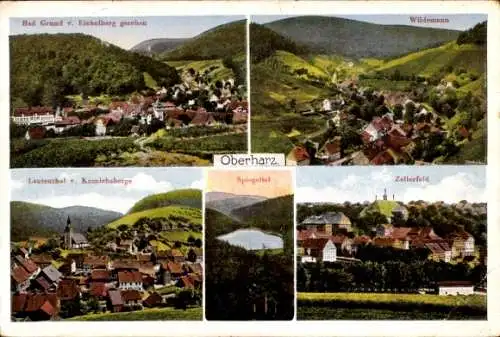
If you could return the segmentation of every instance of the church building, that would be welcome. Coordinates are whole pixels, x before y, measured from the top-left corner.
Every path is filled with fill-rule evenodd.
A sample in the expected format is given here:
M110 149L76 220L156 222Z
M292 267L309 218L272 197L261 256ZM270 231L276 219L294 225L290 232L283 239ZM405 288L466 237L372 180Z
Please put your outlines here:
M70 217L68 216L67 220L67 224L64 231L63 238L63 248L66 249L77 249L86 248L90 246L86 238L83 234L79 233L74 233L73 230L71 223Z

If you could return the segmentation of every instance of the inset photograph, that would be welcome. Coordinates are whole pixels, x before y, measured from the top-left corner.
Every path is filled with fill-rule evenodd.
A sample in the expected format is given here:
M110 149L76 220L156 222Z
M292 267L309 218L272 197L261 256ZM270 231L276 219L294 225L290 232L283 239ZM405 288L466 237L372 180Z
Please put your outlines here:
M364 167L330 169L326 168L299 168L297 179L297 320L487 320L487 214L485 168L480 166L414 167L406 166L375 170Z
M207 175L207 188L205 196L206 282L205 295L205 316L207 320L292 320L294 316L294 205L292 172L286 169L276 170L208 170Z
M315 16L252 16L250 29L252 153L281 153L285 155L287 165L373 165L485 164L487 155L486 98L487 15L457 14L422 15L376 15Z
M200 169L111 169L93 170L79 169L13 170L11 176L11 290L12 320L17 322L58 320L84 321L195 320L202 320L203 259L202 212L202 173Z
M213 153L247 153L247 140L246 21L245 16L166 16L161 17L82 17L45 19L35 18L15 18L10 21L10 141L11 168L72 167L175 166L210 166L213 161Z

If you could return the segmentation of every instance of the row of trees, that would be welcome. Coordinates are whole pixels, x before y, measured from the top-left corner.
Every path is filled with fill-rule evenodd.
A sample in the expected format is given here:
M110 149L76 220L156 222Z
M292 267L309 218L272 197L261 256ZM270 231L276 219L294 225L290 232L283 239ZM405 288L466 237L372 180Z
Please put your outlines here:
M369 261L352 264L329 263L299 264L297 268L297 290L304 292L334 292L357 291L390 292L416 292L420 289L434 289L439 281L460 280L472 281L475 285L485 285L486 279L486 268L483 264L472 268L464 263L454 265L442 262L420 261L407 262L390 260L382 262Z

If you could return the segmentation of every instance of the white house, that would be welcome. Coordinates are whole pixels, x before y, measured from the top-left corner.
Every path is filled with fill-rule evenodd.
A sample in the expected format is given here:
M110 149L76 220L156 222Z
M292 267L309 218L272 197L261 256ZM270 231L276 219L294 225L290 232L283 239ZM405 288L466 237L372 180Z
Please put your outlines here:
M302 263L313 263L318 261L327 262L335 262L337 259L337 250L335 245L331 239L321 238L313 238L311 239L307 239L303 241L302 246L304 249L304 253L301 259Z
M107 119L103 118L97 118L94 123L95 127L95 135L98 136L105 136L107 127L107 123L108 123Z
M324 99L322 103L322 110L325 111L330 111L332 110L331 101L328 99Z
M438 291L439 295L472 295L474 292L474 288L472 283L468 281L444 281L438 283Z
M136 290L141 291L143 290L143 286L142 275L139 271L121 271L119 272L118 273L118 285L119 289L124 290Z

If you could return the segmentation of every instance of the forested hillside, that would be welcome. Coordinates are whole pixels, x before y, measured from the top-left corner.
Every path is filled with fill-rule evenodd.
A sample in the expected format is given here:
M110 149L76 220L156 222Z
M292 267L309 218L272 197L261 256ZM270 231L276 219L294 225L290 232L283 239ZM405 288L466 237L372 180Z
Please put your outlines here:
M203 60L234 57L234 55L246 52L246 20L241 20L218 26L195 37L171 51L161 54L160 57L165 60L171 61L180 60Z
M88 228L94 228L103 225L120 217L121 213L91 207L75 206L63 208L54 208L44 205L18 201L12 201L10 204L11 220L11 241L18 241L25 240L32 236L36 236L47 237L55 233L61 233L66 225L67 217L69 216L75 231L85 233Z
M317 16L303 16L284 19L265 24L266 27L298 43L304 44L316 53L325 54L336 54L355 58L366 57L375 57L379 58L396 56L437 45L456 39L460 31L400 25L383 25L341 18Z
M149 74L160 86L169 86L179 81L179 76L174 68L146 56L136 53L127 51L91 36L80 34L35 34L10 36L11 84L11 99L14 106L35 106L40 105L51 106L60 105L66 95L72 94L97 95L103 94L118 95L129 93L146 88L144 77L145 73Z

